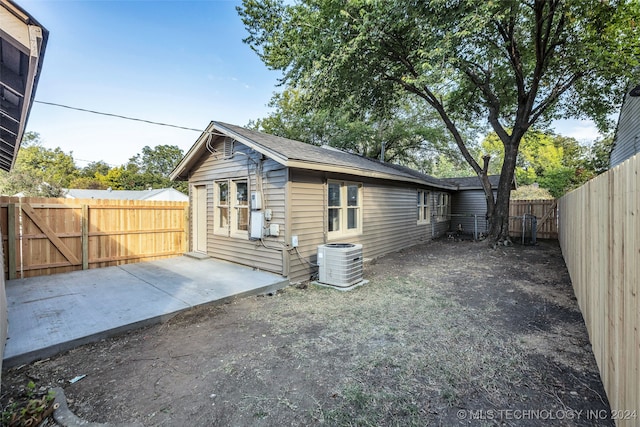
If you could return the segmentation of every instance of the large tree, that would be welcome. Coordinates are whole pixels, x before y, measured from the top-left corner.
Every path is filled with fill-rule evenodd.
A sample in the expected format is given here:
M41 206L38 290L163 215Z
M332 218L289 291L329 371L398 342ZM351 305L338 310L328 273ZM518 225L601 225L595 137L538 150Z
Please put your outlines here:
M182 158L184 154L181 148L175 145L158 145L152 148L148 146L143 147L142 153L130 158L129 163L133 163L137 165L141 173L147 173L164 177L167 177Z
M71 152L67 154L58 147L51 149L44 147L38 133L32 132L26 132L23 138L21 148L17 156L14 168L9 172L0 171L0 193L4 195L22 194L26 196L55 197L61 196L64 192L63 188L68 187L69 183L77 176L78 172Z
M249 33L246 40L269 68L283 70L283 82L305 91L312 106L321 107L340 106L346 99L363 107L382 109L408 93L420 99L436 111L455 141L461 153L480 179L485 190L490 224L490 237L497 241L508 239L508 213L510 189L521 139L533 126L545 127L552 119L563 117L591 117L603 131L609 124L606 118L617 108L634 67L638 65L639 49L640 2L633 0L496 0L492 1L392 0L381 1L303 0L290 5L282 0L244 0L239 12ZM499 137L505 152L496 200L487 178L489 156L478 162L469 149L470 141L459 129L468 123L486 123Z
M252 127L264 132L317 145L328 145L368 157L411 167L426 172L434 161L441 154L456 159L456 147L446 129L434 112L427 109L424 104L406 97L383 112L354 105L347 100L336 108L322 108L310 109L304 95L292 88L287 88L281 93L275 94L269 105L275 110L265 118L259 119L252 123Z

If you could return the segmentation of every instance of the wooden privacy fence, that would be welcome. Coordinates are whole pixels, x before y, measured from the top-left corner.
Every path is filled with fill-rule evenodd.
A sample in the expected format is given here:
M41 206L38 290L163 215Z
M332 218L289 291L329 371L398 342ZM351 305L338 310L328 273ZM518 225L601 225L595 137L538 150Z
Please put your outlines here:
M635 426L640 422L640 302L638 294L640 290L640 199L640 155L636 155L622 164L559 199L560 213L560 245L587 328L594 353L611 407L618 419L617 426Z
M10 279L60 273L83 269L96 268L164 258L185 253L187 246L188 202L161 202L114 200L32 198L0 197L0 224L4 251L5 277Z
M509 231L511 237L521 237L523 232L523 217L525 214L534 215L537 220L537 238L548 239L558 239L558 211L557 202L554 198L549 200L511 200L509 208ZM526 233L530 233L530 223L525 223Z

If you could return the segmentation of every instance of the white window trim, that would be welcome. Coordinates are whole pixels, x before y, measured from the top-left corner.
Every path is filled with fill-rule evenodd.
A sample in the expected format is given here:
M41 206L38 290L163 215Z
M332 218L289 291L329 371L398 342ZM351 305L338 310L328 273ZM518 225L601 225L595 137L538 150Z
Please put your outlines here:
M249 206L249 194L247 194L247 205L238 205L237 192L237 183L242 182L248 183L248 179L244 178L220 180L214 181L214 222L213 233L216 235L237 238L245 240L249 238L249 223L246 230L238 229L238 213L239 209L246 209L247 213L247 222L249 222L249 217L250 213ZM219 184L226 183L228 188L227 205L228 226L224 227L219 226L220 217L219 192ZM248 186L247 193L249 193Z
M347 237L361 235L362 231L363 203L363 184L359 182L344 181L336 180L328 180L326 189L327 205L325 210L328 223L328 213L330 208L329 204L328 193L329 184L340 184L340 229L336 231L328 231L328 224L327 227L327 236L328 240L340 239ZM357 210L357 227L353 229L347 229L349 209L354 209L354 207L348 208L348 194L347 187L350 185L354 185L358 186L358 204L356 208Z
M214 218L213 231L214 235L229 236L230 230L230 226L231 222L229 205L230 203L229 196L230 198L230 184L229 180L215 180L214 183ZM226 208L227 212L228 223L226 227L219 227L220 219L220 215L219 194L220 196L219 184L221 184L226 182L228 191Z
M249 222L250 221L249 196L250 189L248 187L248 180L244 178L230 180L230 214L230 236L236 238L248 239L250 227ZM237 192L237 184L240 182L244 182L247 186L246 205L238 205ZM247 213L247 230L238 229L238 213L240 209L245 209Z
M437 200L436 213L438 221L445 221L449 220L450 210L451 198L449 193L439 193Z
M431 192L427 190L416 190L419 197L419 201L417 204L417 209L419 209L418 214L417 223L418 225L431 224ZM427 215L425 219L424 215L424 210L425 206L427 209ZM424 199L425 193L427 196L427 200L425 205Z

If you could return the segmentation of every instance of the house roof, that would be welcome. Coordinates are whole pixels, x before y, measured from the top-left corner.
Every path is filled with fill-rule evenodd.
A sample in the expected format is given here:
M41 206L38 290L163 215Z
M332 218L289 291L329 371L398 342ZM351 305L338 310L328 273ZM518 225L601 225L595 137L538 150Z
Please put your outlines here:
M122 200L147 200L170 201L188 201L188 196L181 192L172 188L164 188L160 189L140 190L114 190L76 189L66 189L65 198L80 199L99 199Z
M471 190L475 189L482 190L483 188L479 177L475 176L469 177L442 178L441 180L456 186L458 190ZM500 175L491 175L488 177L492 188L497 189L499 184L500 179Z
M48 31L42 26L29 14L10 0L0 0L0 157L0 169L8 171L13 167L24 133L27 121L34 98L41 69L48 38Z
M404 167L385 163L359 155L345 152L334 148L317 146L244 128L239 126L220 122L211 122L207 128L170 175L171 180L187 178L190 171L207 151L206 146L212 134L218 137L227 136L245 145L287 167L312 170L341 173L415 183L444 189L455 190L454 186L443 181Z

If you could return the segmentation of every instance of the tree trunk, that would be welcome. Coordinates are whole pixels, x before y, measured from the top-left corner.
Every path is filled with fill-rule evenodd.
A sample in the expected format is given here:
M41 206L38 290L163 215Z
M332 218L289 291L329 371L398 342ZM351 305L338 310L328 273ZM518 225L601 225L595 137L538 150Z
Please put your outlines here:
M505 145L505 153L496 200L492 211L489 215L490 227L488 239L493 242L501 242L510 241L509 236L509 215L510 193L514 175L519 144L511 141Z

